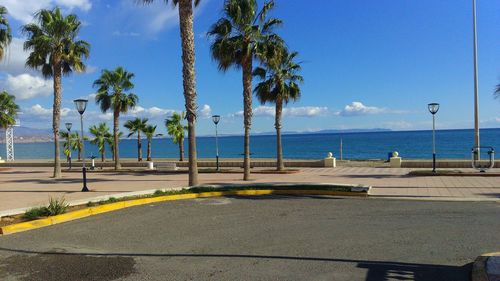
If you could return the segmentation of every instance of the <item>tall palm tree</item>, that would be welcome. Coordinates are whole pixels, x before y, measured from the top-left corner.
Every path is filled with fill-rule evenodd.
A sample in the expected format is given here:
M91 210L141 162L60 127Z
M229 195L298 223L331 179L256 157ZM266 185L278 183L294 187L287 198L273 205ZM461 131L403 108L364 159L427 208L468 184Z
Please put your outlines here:
M277 58L262 62L264 67L256 67L253 74L263 80L255 87L254 91L257 97L262 104L268 103L275 103L275 126L277 138L277 170L282 171L284 168L281 135L281 130L282 124L281 120L284 104L286 105L290 101L295 101L299 99L301 94L299 83L303 83L303 77L297 73L301 70L300 63L296 63L294 60L298 54L297 52L289 53L285 48Z
M196 142L195 130L196 116L196 91L195 68L195 47L194 40L193 17L193 2L196 7L202 0L172 0L173 5L178 6L179 12L180 31L182 51L183 73L183 83L185 103L186 113L186 118L188 122L188 139L189 145L188 149L189 159L189 186L198 185L198 170L197 165ZM138 0L143 3L150 4L156 0ZM162 0L167 4L169 0Z
M211 49L212 56L218 63L219 70L226 72L231 67L242 68L243 93L244 107L244 128L245 132L244 143L244 180L250 180L250 134L252 114L252 77L253 63L254 59L262 59L268 56L273 56L276 51L276 46L281 45L281 39L273 32L274 28L282 23L279 19L267 17L269 11L273 9L274 5L274 1L266 1L259 12L256 0L225 0L223 12L224 16L213 25L208 33L209 36L213 38Z
M114 143L113 148L115 164L115 170L121 169L121 165L119 159L119 138L118 134L119 130L119 119L120 113L126 113L130 109L136 106L138 102L138 97L134 93L125 93L132 89L134 85L131 80L134 76L134 74L125 70L121 67L118 67L114 70L103 70L100 78L94 81L94 87L98 88L96 99L96 104L100 104L100 110L104 113L109 110L113 110L113 127Z
M131 135L137 134L137 140L138 158L138 162L142 161L142 151L141 136L141 132L143 132L147 125L148 119L146 118L137 118L133 120L128 120L124 125L124 127L128 129L130 132L127 137L133 136Z
M174 112L172 116L165 120L165 125L167 129L168 134L172 137L173 144L178 144L179 148L179 161L184 161L184 146L185 130L189 128L181 123L185 116L185 112L180 113Z
M4 57L6 48L7 48L10 43L12 39L12 37L10 25L7 18L6 19L7 10L4 6L0 6L0 60Z
M155 125L147 125L144 129L144 134L145 134L148 141L147 150L147 161L152 161L151 152L152 152L151 148L152 142L153 137L160 136L163 134L156 134L156 130L157 126Z
M16 122L15 119L19 110L19 106L15 103L15 96L8 94L8 92L4 91L3 90L0 94L0 128L4 128L5 129L10 126L15 125Z
M94 137L90 142L95 145L97 145L99 153L101 154L101 161L104 162L105 160L105 146L107 142L107 139L111 137L112 135L109 130L110 130L106 123L102 122L89 128L90 133L95 136Z
M83 58L88 58L90 46L87 42L78 39L81 23L75 14L64 16L59 8L51 10L41 10L35 14L35 22L24 25L22 28L23 33L27 34L28 38L24 44L24 51L31 51L26 61L26 65L31 68L41 70L42 75L46 78L53 78L54 97L53 106L53 127L55 151L54 160L54 178L61 178L61 173L59 139L60 116L62 93L62 75L70 75L73 71L84 72L86 67L83 62Z

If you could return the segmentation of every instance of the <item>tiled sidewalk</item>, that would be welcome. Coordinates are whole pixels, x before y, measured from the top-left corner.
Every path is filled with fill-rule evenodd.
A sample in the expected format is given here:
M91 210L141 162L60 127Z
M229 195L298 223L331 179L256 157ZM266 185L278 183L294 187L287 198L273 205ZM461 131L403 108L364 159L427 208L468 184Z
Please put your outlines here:
M252 174L252 182L310 182L362 184L374 186L370 194L378 196L416 198L423 199L438 199L443 198L461 200L500 200L500 177L452 177L448 176L426 177L414 177L406 176L411 169L398 169L365 167L340 167L338 168L303 168L300 173L283 175L269 174ZM50 178L51 174L51 168L15 168L8 170L0 170L0 211L28 207L47 203L50 197L59 197L64 196L67 201L84 200L105 195L154 189L173 188L187 186L187 174L98 173L88 173L89 187L95 192L83 193L79 192L81 188L81 174L77 172L63 173L63 179L57 181ZM241 174L226 174L199 174L200 183L243 183ZM492 172L500 173L500 168Z

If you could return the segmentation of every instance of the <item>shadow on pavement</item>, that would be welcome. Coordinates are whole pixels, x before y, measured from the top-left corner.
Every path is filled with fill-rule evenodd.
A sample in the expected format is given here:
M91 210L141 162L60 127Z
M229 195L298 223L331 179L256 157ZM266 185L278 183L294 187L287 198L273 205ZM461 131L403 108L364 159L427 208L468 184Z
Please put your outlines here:
M357 268L367 269L365 281L407 280L422 281L434 280L447 281L456 281L469 280L472 267L472 263L461 266L456 266L397 262L331 258L319 257L297 256L263 255L227 254L201 254L165 253L163 254L147 253L74 253L49 251L45 252L39 251L16 249L0 248L0 251L4 251L19 254L14 256L17 259L22 263L24 259L33 259L33 253L41 260L49 258L56 265L57 261L61 261L69 258L74 259L77 257L83 260L93 256L96 259L104 257L113 258L157 257L180 258L197 258L206 259L210 258L227 259L245 259L252 260L257 259L268 260L282 260L312 262L329 262L333 264L338 263L355 263ZM0 267L9 270L9 261L13 256L0 260ZM61 268L58 270L69 271L73 270L69 268ZM25 266L29 266L30 263L25 263L23 269L26 270ZM44 279L48 281L53 279Z

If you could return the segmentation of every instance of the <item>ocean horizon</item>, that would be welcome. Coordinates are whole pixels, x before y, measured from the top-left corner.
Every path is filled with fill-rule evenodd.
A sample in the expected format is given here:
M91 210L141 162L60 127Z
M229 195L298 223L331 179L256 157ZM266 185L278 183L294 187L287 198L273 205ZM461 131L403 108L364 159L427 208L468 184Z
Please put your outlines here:
M374 159L386 159L389 152L398 151L401 157L408 159L430 159L432 155L432 131L428 130L420 131L392 131L325 133L296 133L283 135L283 150L285 159L322 159L331 151L335 157L340 158L340 143L342 139L343 159L359 160ZM470 159L474 140L474 129L460 129L456 130L436 130L436 148L438 158L457 159ZM53 155L53 144L49 142L42 142L38 143L15 143L15 159L51 159ZM251 135L251 158L276 158L276 135ZM219 153L221 158L241 158L243 154L243 136L219 136ZM171 138L155 138L152 143L152 158L179 158L178 146L172 143ZM215 158L215 136L210 136L197 137L198 158ZM500 147L500 128L481 129L480 134L482 146ZM125 158L137 158L137 139L122 139L120 143L120 157ZM100 157L96 145L85 142L85 158L92 156ZM146 158L147 148L147 141L142 139L143 158ZM5 150L1 149L0 157L5 158ZM107 146L106 158L110 158L111 154ZM185 145L185 155L187 158L187 139ZM72 156L76 158L76 150ZM60 156L64 159L64 155Z

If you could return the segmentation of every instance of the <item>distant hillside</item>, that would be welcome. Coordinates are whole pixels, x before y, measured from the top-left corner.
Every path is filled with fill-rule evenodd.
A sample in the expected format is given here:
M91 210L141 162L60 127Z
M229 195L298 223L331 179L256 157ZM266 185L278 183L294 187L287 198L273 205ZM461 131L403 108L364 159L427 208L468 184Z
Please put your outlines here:
M391 129L379 128L373 128L371 129L332 129L313 131L283 131L281 135L307 134L330 134L351 133L355 133L378 132L387 132L392 131ZM251 135L255 136L260 135L274 135L277 133L274 131L271 131L267 132L255 132L257 133L252 132ZM240 134L219 134L222 136L237 136ZM212 135L205 135L208 136L214 136Z

